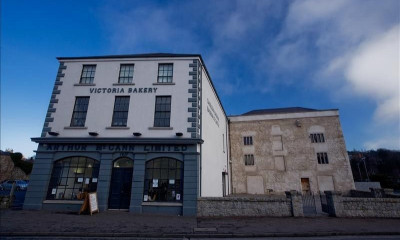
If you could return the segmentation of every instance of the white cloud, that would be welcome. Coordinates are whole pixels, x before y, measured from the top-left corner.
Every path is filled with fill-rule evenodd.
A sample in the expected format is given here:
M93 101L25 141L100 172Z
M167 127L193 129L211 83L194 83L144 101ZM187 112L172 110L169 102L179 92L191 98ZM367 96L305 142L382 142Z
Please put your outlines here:
M386 122L392 120L398 121L400 112L399 91L399 84L400 80L399 73L400 66L399 53L399 47L400 41L399 37L400 31L400 25L397 25L376 38L362 44L352 57L346 69L345 76L356 92L373 99L377 102L376 117L381 122Z

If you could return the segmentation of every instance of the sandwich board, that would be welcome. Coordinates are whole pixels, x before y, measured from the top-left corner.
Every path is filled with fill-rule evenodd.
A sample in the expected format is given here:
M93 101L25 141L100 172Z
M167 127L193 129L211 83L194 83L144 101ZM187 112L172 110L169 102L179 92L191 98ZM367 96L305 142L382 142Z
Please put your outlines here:
M79 214L88 210L91 216L93 214L91 213L99 212L97 197L97 193L95 192L91 193L85 193L85 196L84 201L79 212Z

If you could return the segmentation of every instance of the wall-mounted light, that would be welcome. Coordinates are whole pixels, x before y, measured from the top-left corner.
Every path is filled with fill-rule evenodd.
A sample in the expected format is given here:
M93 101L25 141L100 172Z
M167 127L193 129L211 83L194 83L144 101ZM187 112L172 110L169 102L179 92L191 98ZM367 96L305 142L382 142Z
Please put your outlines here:
M48 134L52 136L58 136L59 134L60 133L56 132L49 131Z
M180 137L184 135L183 134L182 132L178 132L177 131L176 136Z
M89 132L89 135L92 136L97 136L100 135L96 132Z
M133 135L137 137L141 136L142 134L139 132L134 132Z

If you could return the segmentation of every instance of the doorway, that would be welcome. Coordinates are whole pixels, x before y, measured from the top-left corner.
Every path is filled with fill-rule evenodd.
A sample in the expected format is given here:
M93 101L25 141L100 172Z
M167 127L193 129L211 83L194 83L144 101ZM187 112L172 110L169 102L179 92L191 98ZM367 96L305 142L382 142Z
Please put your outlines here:
M311 193L310 188L310 183L309 178L301 178L301 182L302 192L303 195L307 195Z
M133 165L133 160L126 158L119 158L114 162L112 172L110 188L109 194L108 209L129 209L130 204L131 190L132 185Z

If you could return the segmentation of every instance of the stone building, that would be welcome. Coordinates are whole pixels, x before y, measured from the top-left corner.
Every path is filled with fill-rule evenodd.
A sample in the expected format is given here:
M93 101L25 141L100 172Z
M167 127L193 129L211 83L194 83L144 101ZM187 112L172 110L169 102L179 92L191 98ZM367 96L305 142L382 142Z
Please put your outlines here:
M148 212L191 215L196 215L197 197L202 196L216 197L225 195L229 192L228 135L228 120L201 56L197 54L137 54L133 55L98 56L90 57L57 57L60 64L41 136L31 139L39 144L24 205L24 209L42 209L78 211L83 201L82 192L97 192L99 210L123 209L138 213Z
M348 156L340 123L338 110L317 110L297 107L295 108L267 109L251 111L242 115L229 117L232 179L232 189L234 194L246 193L251 194L264 194L296 190L304 193L315 193L327 190L332 190L346 192L354 188L354 183Z

